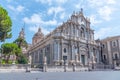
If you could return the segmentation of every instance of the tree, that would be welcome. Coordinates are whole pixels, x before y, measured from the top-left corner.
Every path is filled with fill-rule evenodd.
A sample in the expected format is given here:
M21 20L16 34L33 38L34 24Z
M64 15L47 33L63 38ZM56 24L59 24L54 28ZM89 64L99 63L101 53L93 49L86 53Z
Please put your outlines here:
M22 54L22 55L19 56L17 60L19 64L27 64L28 62L28 61L27 57Z
M16 43L20 49L21 48L23 47L27 48L28 46L27 41L26 43L25 39L21 38L17 38L13 43Z
M13 43L4 43L6 44L2 44L1 49L4 51L2 51L4 56L6 56L4 58L6 59L6 63L8 63L10 56L10 55L14 55L19 56L21 54L21 50L18 46L17 44Z
M21 50L23 47L27 48L28 46L28 45L25 39L20 37L16 39L13 43L16 43ZM28 63L28 59L27 58L24 54L20 54L19 56L18 54L17 60L19 64L27 64Z
M3 42L5 39L13 37L12 36L11 29L12 23L11 19L8 15L8 13L5 9L0 6L0 42Z

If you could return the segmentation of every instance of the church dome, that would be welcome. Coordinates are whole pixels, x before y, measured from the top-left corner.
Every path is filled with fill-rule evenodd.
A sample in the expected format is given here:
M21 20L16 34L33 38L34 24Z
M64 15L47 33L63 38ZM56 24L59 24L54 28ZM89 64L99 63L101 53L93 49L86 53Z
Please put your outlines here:
M35 33L33 37L41 37L39 36L43 37L45 35L41 32L41 28L39 28L37 33Z
M40 41L42 41L40 40L44 38L44 34L42 33L41 28L39 28L37 33L35 33L33 37L33 42L32 40L33 44L35 44Z

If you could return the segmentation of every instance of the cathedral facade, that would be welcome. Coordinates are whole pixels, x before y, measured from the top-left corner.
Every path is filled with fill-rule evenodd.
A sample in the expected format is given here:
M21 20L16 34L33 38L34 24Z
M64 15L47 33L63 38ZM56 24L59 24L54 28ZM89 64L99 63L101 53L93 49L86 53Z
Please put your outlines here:
M83 13L83 12L82 8L81 11L77 13L75 12L74 11L70 18L65 22L63 22L63 24L59 26L54 30L47 35L45 37L41 30L40 28L39 28L37 33L33 36L32 42L32 46L29 51L30 56L31 54L32 60L32 64L35 65L43 65L44 56L45 58L46 56L47 64L48 65L63 65L65 61L68 65L72 65L74 63L78 65L81 65L86 66L90 64L91 63L100 63L101 61L101 53L100 42L94 40L94 30L91 29L90 24L90 19L85 17Z

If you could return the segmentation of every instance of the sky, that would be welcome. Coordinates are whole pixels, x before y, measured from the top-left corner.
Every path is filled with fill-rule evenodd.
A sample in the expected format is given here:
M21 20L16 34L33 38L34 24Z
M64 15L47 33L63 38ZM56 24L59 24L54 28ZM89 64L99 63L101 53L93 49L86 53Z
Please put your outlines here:
M95 36L94 34L95 39L103 39L107 37L116 36L120 35L120 4L119 6L120 0L0 0L0 5L7 10L10 17L11 17L12 23L12 35L13 35L11 39L6 40L6 42L13 42L19 35L20 30L21 32L21 28L23 28L25 22L25 36L26 40L28 43L32 43L32 38L33 36L37 31L39 27L41 28L43 33L46 35L57 27L64 22L66 22L70 17L73 12L79 12L83 7L83 10L84 16L90 18L91 26L91 27L94 31Z

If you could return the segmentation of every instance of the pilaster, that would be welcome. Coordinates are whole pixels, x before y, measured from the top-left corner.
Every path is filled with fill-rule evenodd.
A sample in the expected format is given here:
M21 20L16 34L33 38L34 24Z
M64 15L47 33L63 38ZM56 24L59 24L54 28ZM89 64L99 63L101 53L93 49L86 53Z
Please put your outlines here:
M112 55L110 46L110 42L108 40L107 42L108 52L107 56L108 55L109 60L109 64L112 64Z
M118 40L119 50L119 58L120 56L120 36Z

